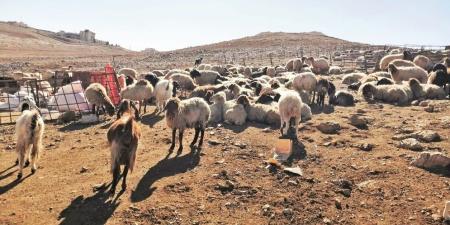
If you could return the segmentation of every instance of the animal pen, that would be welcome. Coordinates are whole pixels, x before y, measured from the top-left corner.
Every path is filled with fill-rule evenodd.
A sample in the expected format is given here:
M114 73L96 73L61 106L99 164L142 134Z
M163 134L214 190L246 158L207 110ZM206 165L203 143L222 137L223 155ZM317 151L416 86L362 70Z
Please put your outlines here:
M0 82L0 125L15 123L16 119L22 113L17 109L26 96L31 97L40 109L44 120L53 121L57 119L64 113L69 111L73 111L77 117L81 117L81 114L90 112L92 108L88 103L84 95L84 90L92 83L101 83L105 88L114 105L118 105L120 101L120 86L114 70L107 66L104 71L96 71L92 72L84 71L75 71L71 72L61 71L55 71L54 75L47 79L26 78L16 79L8 77L1 77Z

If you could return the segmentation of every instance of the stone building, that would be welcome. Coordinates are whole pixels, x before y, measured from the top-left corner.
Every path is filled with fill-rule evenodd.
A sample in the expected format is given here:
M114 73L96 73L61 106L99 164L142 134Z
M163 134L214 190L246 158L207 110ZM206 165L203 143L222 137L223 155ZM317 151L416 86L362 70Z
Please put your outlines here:
M87 29L83 31L80 31L80 40L83 41L93 43L95 42L95 33Z

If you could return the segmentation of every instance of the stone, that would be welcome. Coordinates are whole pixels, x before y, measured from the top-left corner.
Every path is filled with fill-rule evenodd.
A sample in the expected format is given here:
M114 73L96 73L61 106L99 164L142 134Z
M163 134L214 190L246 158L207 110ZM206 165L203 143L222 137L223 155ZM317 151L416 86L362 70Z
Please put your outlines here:
M88 170L88 168L84 167L83 166L80 170L80 173L86 173Z
M349 118L350 124L358 128L366 129L367 127L368 121L365 117L360 115L354 114Z
M215 146L216 145L222 144L223 143L217 140L211 139L209 141L208 139L208 144Z
M340 200L341 199L336 198L335 201L335 205L337 209L342 209L342 204Z
M283 215L286 217L291 218L293 215L293 210L289 208L285 208L284 210L283 208Z
M359 145L359 149L363 151L371 151L373 149L374 145L369 143L366 143Z
M424 107L429 106L429 101L420 101L422 102L418 103L419 106Z
M413 138L407 138L400 141L397 147L411 150L415 151L419 151L423 150L423 146L421 145L417 139Z
M429 130L424 130L422 131L417 132L414 134L416 137L416 138L422 141L427 142L433 142L440 141L441 139L440 135L436 132Z
M442 169L446 168L450 166L450 158L446 156L439 152L422 152L419 156L418 158L411 162L411 165L419 168L428 169L437 169L442 168Z
M324 219L323 217L323 223L327 224L327 225L332 223L333 222L329 219L325 217Z
M323 133L328 134L334 134L338 133L338 132L341 128L341 127L338 123L334 122L321 122L317 127L317 129Z
M69 111L65 112L59 115L59 116L57 120L58 123L68 123L76 120L76 113L73 111Z

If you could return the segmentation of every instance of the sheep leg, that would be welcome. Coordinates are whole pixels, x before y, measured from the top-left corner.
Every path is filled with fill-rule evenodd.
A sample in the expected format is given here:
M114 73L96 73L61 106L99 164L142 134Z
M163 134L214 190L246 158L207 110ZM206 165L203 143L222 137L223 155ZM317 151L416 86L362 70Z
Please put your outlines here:
M143 101L139 101L139 116L141 114L142 102Z
M190 146L193 147L197 141L199 134L200 129L199 128L195 128L195 133L193 141L190 143Z
M24 167L27 167L30 163L28 159L25 161ZM15 164L15 166L19 164L19 159L16 159L14 166Z
M95 107L96 107L94 103L92 106L92 114L96 114L96 112Z
M23 173L22 171L24 166L25 150L25 146L24 148L23 144L18 144L17 147L18 158L19 172L16 178L20 180L22 177Z
M112 185L110 191L110 195L114 195L116 187L117 184L119 179L120 173L120 165L115 165L115 167L113 171L113 176Z
M39 143L35 142L33 145L31 152L30 158L31 164L31 173L34 174L37 168L36 164L39 157Z
M169 152L172 152L175 146L175 139L176 133L176 129L173 129L172 132L172 141L171 145L169 149Z
M146 113L147 101L149 100L143 100L144 106L144 115Z
M125 165L123 173L122 189L122 190L126 190L126 178L129 170L129 166L127 165Z
M286 125L287 124L283 121L281 121L281 125L280 130L281 136L283 136L283 132Z
M201 134L200 132L200 138L198 146L200 148L202 146L203 142L205 129L203 128L200 129Z
M182 143L184 130L180 129L179 130L179 147L177 151L178 155L179 154L182 152L183 148L183 147Z

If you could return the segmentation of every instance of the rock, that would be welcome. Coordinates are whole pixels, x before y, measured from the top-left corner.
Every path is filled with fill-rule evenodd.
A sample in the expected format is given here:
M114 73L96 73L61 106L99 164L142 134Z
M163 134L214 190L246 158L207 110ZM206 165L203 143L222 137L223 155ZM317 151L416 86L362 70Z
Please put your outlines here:
M328 225L332 223L333 222L329 219L325 217L324 219L323 217L323 223L327 224Z
M58 123L68 123L76 120L76 113L73 111L69 111L65 112L59 115L59 116L57 120Z
M88 168L84 167L83 166L80 170L80 173L84 173L88 171Z
M12 150L14 148L10 145L8 145L7 147L6 145L6 150Z
M440 215L436 214L432 214L431 216L434 221L440 221L442 218Z
M341 193L343 196L347 197L351 197L351 189L342 189L337 192Z
M366 110L362 109L357 109L357 111L355 112L362 114L366 113Z
M369 191L376 190L378 188L377 181L375 180L369 180L359 183L356 185L359 190L365 191Z
M420 105L419 104L419 101L417 100L415 100L411 102L411 105L416 106Z
M224 183L219 183L216 187L216 189L221 191L223 193L234 191L232 190L235 188L235 184L232 182L228 180Z
M298 185L297 181L293 180L289 180L288 183L290 185L297 186Z
M332 180L331 183L332 183L343 189L350 189L350 191L353 187L353 183L351 181L344 179L339 179L337 180Z
M286 168L285 168L282 170L291 174L300 175L298 176L303 176L303 173L300 167L296 166L298 167Z
M289 208L285 208L283 211L283 215L286 217L291 218L293 215L293 210Z
M450 201L447 201L444 208L443 214L442 218L443 217L445 221L450 221Z
M366 143L359 145L359 149L365 151L370 151L372 150L374 145L369 143Z
M209 141L208 139L208 144L215 146L216 145L222 144L223 143L217 140L210 139Z
M349 118L350 124L358 128L366 129L367 127L368 121L365 117L360 115L354 114Z
M439 152L422 152L419 156L418 158L411 162L411 165L419 168L428 169L438 169L442 168L442 169L446 168L450 166L450 158L446 156Z
M423 146L416 140L418 139L412 138L406 138L408 139L401 140L397 147L402 148L403 148L415 151L419 151L423 150Z
M422 131L417 132L414 134L416 137L416 138L422 141L427 142L431 142L440 141L441 139L440 135L436 132L429 130L424 130Z
M335 205L337 209L342 209L342 205L340 199L336 198L335 201Z
M429 106L429 101L420 101L422 102L418 103L419 106L424 107Z
M341 128L339 124L335 122L321 122L317 127L317 129L321 131L322 133L329 134L334 134L338 133L338 132Z

